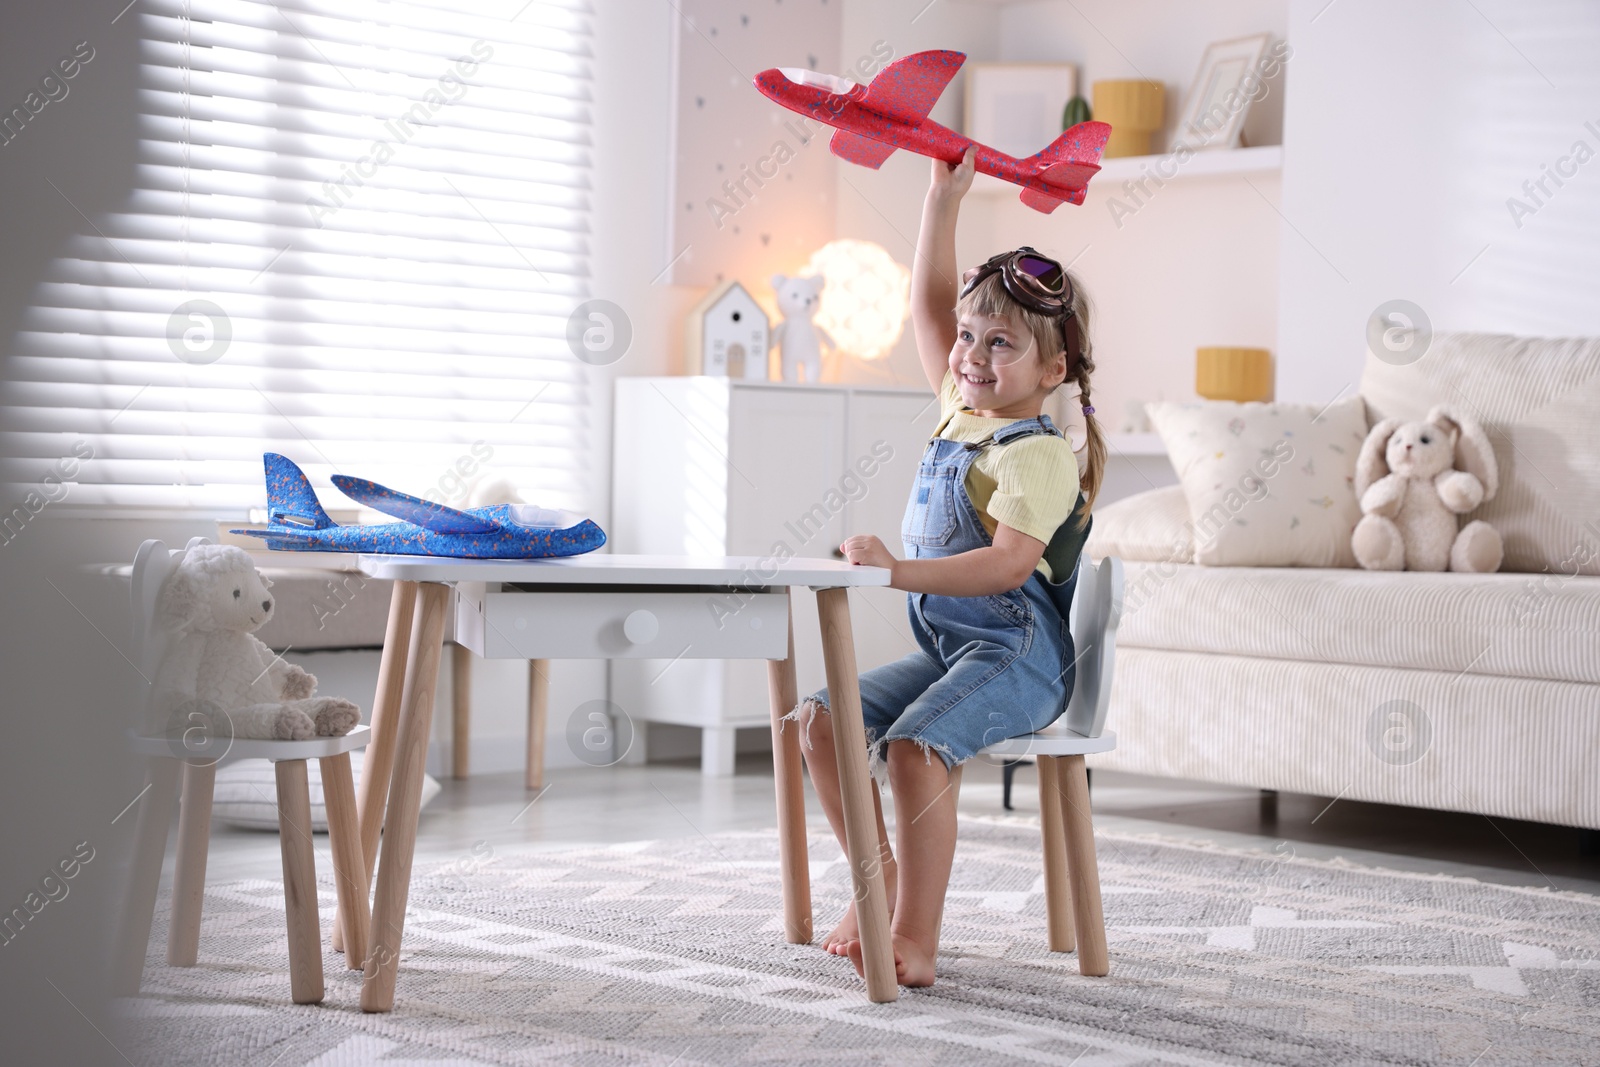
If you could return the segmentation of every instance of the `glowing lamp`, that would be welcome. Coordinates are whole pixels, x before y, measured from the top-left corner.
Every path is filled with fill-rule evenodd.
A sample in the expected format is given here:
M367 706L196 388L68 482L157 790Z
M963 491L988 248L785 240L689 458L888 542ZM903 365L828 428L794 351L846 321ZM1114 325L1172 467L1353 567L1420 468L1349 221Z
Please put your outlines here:
M815 322L829 334L839 350L867 361L883 357L899 339L909 313L910 269L896 262L884 248L872 242L843 239L830 242L814 253L801 274L823 276L825 281Z
M1265 349L1242 347L1202 347L1197 350L1196 377L1196 391L1200 396L1210 399L1238 401L1270 401L1275 393L1271 352Z

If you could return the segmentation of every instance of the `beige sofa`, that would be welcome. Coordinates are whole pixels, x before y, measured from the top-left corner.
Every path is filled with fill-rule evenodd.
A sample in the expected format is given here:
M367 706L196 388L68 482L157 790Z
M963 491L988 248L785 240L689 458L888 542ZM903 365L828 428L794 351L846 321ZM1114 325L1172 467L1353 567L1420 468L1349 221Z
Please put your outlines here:
M1349 569L1207 567L1173 561L1173 525L1187 516L1181 489L1157 490L1110 504L1098 514L1092 554L1119 553L1126 561L1127 588L1110 722L1121 740L1116 751L1090 759L1097 767L1319 795L1470 812L1600 829L1600 339L1549 340L1442 333L1418 361L1399 367L1369 357L1360 385L1370 424L1389 415L1415 419L1439 402L1473 415L1488 429L1501 471L1502 493L1472 515L1495 524L1505 538L1506 560L1499 574L1383 573Z

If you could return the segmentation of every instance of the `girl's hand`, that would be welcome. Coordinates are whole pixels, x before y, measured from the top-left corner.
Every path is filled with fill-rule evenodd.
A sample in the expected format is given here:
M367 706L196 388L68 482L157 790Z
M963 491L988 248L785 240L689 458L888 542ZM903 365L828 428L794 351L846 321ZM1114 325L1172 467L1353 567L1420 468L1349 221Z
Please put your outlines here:
M929 193L931 197L958 200L970 189L975 175L975 165L976 145L969 145L964 153L962 161L953 167L942 160L936 158L932 160L932 175Z
M878 537L871 535L858 535L846 539L840 547L846 558L851 564L892 568L896 560Z

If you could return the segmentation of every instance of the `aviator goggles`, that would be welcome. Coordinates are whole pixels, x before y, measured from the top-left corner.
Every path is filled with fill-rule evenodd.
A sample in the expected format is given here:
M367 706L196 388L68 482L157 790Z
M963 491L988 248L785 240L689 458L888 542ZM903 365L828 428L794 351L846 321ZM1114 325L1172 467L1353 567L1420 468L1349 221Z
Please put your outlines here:
M1073 288L1065 270L1059 262L1042 255L1028 245L1015 250L995 255L970 273L961 291L962 298L988 276L999 272L1003 287L1008 296L1023 307L1041 314L1057 317L1060 325L1070 373L1080 358L1077 331L1069 328L1067 320L1073 316Z

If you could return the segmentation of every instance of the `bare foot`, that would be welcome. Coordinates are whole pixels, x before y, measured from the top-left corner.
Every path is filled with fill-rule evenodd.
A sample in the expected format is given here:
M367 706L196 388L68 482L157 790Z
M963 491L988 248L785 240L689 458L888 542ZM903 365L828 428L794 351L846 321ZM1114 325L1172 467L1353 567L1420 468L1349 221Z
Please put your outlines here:
M844 916L836 927L823 939L822 948L830 954L845 955L845 947L849 942L859 939L860 933L855 900L853 898ZM885 890L889 914L892 920L896 891L896 879L894 869L885 865Z
M860 933L855 902L852 899L844 916L832 931L823 939L822 948L830 954L845 955L845 945L860 938Z
M899 985L910 987L926 987L934 984L936 946L928 948L895 932L892 936L892 947L897 981ZM845 951L859 975L865 977L863 943L859 940L851 940L845 947Z

